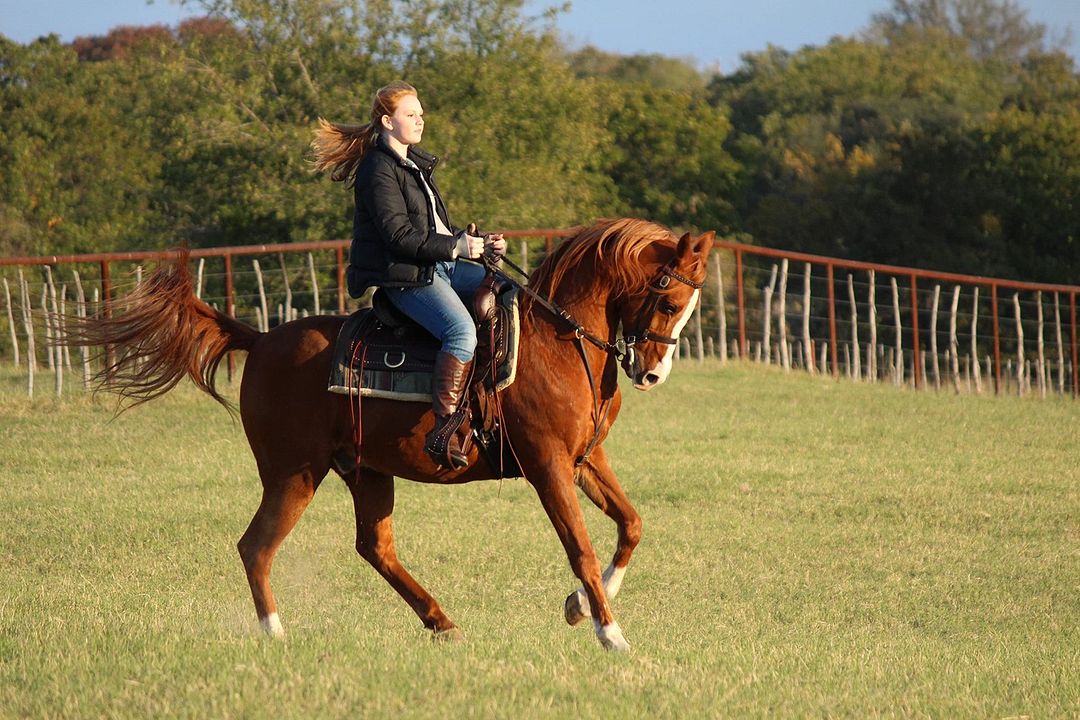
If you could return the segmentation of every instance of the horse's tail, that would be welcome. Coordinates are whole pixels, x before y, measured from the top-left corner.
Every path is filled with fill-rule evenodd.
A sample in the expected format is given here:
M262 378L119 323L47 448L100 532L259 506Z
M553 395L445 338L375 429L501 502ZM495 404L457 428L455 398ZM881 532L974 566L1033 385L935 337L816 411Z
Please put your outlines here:
M188 251L180 251L173 257L163 261L153 273L130 294L114 304L112 317L67 318L66 340L70 345L101 347L105 358L104 365L94 378L98 389L117 393L125 410L165 394L187 376L201 389L227 408L232 406L217 390L215 384L216 371L227 353L234 350L249 350L260 334L257 330L218 311L197 298L194 293L192 277L188 269Z

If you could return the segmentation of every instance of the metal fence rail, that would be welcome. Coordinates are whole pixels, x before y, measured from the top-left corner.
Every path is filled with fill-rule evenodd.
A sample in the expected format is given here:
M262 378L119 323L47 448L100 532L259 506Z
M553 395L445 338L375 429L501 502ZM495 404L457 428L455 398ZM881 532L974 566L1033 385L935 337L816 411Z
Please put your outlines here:
M1078 333L1076 304L1080 286L1026 282L856 261L717 240L710 266L710 281L679 351L685 356L737 357L861 380L887 380L917 388L966 385L980 391L984 372L998 394L1014 387L1022 395L1036 378L1039 392L1078 395ZM191 249L190 257L199 261L198 290L203 300L261 328L310 312L349 312L358 305L347 297L345 278L347 240ZM111 313L111 302L139 281L142 263L170 256L175 250L0 258L0 276L4 281L9 335L0 339L18 359L18 334L31 335L38 326L48 339L55 330L30 308L59 310L72 295L66 284L92 286L87 302L95 312ZM535 266L568 231L563 229L503 231L511 242L510 253L524 267ZM25 280L23 269L44 268L37 279ZM289 260L299 253L307 255L303 266Z

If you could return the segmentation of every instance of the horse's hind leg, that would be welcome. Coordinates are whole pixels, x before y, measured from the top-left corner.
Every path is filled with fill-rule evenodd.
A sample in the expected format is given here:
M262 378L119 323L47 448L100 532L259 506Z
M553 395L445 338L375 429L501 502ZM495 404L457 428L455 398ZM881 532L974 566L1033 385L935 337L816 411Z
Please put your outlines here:
M603 573L602 578L605 593L609 601L614 599L620 589L630 558L640 539L642 522L639 515L622 489L602 448L597 448L586 465L581 468L578 484L589 499L603 512L616 523L618 534L617 546L612 560ZM583 587L568 596L564 604L565 619L572 627L591 615L590 607Z
M445 614L439 605L404 568L397 558L392 531L392 514L394 506L394 477L365 468L359 468L345 479L354 500L356 520L356 549L413 609L425 626L441 639L460 639L461 633Z
M283 630L278 616L276 603L269 582L270 569L278 547L295 525L312 498L320 478L316 479L308 469L274 482L265 482L261 503L246 531L238 543L238 549L245 568L259 620L264 630L271 636L282 636Z
M460 638L460 633L438 604L401 565L396 555L392 527L392 514L394 506L394 481L392 477L366 468L359 468L345 479L353 497L356 517L356 549L413 609L427 628L433 630L437 636L452 639Z

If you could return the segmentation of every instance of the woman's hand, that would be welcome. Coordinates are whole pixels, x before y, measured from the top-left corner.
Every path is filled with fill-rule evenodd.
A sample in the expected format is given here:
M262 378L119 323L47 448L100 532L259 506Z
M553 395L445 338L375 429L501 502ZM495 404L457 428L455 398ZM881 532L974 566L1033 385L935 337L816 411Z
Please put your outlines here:
M458 235L456 248L457 252L457 257L462 257L470 259L478 259L484 252L485 241L483 237L469 234L467 231L463 231Z
M507 243L502 234L490 234L485 236L485 252L491 256L500 257L506 255Z

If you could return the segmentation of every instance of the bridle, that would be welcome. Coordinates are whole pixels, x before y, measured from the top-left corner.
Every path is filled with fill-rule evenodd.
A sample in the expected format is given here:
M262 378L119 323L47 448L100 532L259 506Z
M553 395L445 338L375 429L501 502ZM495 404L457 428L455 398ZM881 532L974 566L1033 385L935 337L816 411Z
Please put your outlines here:
M586 329L567 311L529 287L512 280L524 293L570 326L577 341L586 341L619 360L627 377L633 381L632 369L637 355L636 348L643 343L652 342L668 345L675 345L678 339L656 333L649 328L660 301L673 280L684 284L696 290L702 289L705 282L697 282L677 272L674 258L660 267L648 284L649 293L634 330L627 332L613 343L603 339ZM528 274L504 256L501 261L528 280ZM484 263L489 271L498 271L494 262L485 256Z
M510 279L526 295L570 326L584 364L593 400L593 414L594 430L593 435L585 450L575 461L575 467L579 467L586 463L600 440L603 426L611 407L611 398L598 399L595 378L588 355L585 351L584 342L588 342L617 360L630 380L636 383L632 369L637 357L637 346L647 342L654 342L666 345L675 345L678 339L653 332L649 327L660 302L672 280L682 283L696 290L703 288L705 282L696 282L676 272L674 258L660 267L649 283L649 295L642 309L636 328L612 343L590 332L567 311L529 287ZM528 281L528 274L504 256L501 261ZM489 272L498 272L496 260L485 255L482 260Z
M676 338L657 334L649 328L658 304L673 280L680 282L698 291L704 286L703 282L696 282L676 272L674 268L674 258L669 263L660 267L649 284L649 295L639 317L639 328L632 333L625 334L615 345L622 344L621 353L616 357L620 357L622 367L627 376L633 381L632 369L636 360L636 346L641 343L652 342L668 345L674 345L678 342Z

